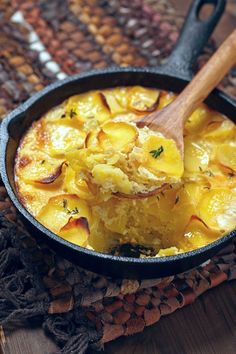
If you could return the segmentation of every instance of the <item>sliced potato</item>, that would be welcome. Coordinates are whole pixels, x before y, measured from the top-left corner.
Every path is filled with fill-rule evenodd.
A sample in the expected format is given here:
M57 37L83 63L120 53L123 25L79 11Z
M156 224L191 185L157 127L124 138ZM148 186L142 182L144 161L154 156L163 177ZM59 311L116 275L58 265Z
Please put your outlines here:
M61 159L56 159L52 158L48 155L39 151L37 153L29 155L23 155L22 157L18 156L18 161L16 167L16 174L22 178L25 182L34 184L36 182L43 184L48 184L58 180L62 172L62 168L64 161Z
M85 176L90 175L91 173L92 168L97 164L104 163L106 163L105 154L103 153L101 148L96 148L98 147L92 148L93 147L89 148L86 148L78 150L68 152L68 154L66 154L66 157L69 162L71 167L77 172L82 172L82 175Z
M63 167L63 165L66 163L64 162L60 165L53 171L49 175L38 180L33 181L42 185L48 185L53 183L57 180L58 180L62 173Z
M62 194L56 196L49 199L47 204L43 207L37 216L37 219L45 226L54 232L59 232L64 225L67 223L71 216L75 219L82 217L86 217L89 221L90 216L90 212L86 202L80 199L77 195L71 194Z
M130 124L123 122L107 122L102 126L102 130L98 134L97 138L100 145L104 150L108 149L112 147L114 150L118 151L126 152L130 151L133 147L136 140L138 136L138 132L136 127Z
M192 249L194 249L205 246L219 237L220 237L221 233L220 231L210 229L201 219L193 215L184 232L183 239L182 241L181 239L181 244L182 248L187 250Z
M204 194L198 206L199 212L199 217L211 228L221 230L223 231L231 228L236 226L236 193L226 188L216 188L210 190Z
M82 246L86 246L88 239L90 233L89 226L87 219L85 217L81 217L77 219L72 218L71 216L67 223L60 230L58 234L59 236L68 241L77 245Z
M186 122L185 125L185 130L187 133L194 134L198 133L203 130L211 118L211 115L209 111L205 105L202 105L194 111L190 116Z
M218 146L216 150L216 159L222 164L232 169L236 172L236 145L222 144Z
M48 152L53 156L64 156L66 152L74 149L78 149L83 147L86 136L86 133L81 130L71 126L62 124L48 124L47 131L49 135Z
M185 139L184 150L184 165L186 170L190 172L193 172L198 173L202 171L204 171L208 168L209 160L209 154L204 147L203 148L200 144L189 139Z
M86 136L84 143L85 148L88 148L93 146L97 146L98 144L97 136L99 131L97 130L92 130L94 131L90 131Z
M234 123L228 119L225 119L220 115L217 116L211 119L206 128L202 134L203 138L208 138L220 140L229 139L233 138L234 135L236 131L236 128Z
M66 108L67 114L71 114L71 112L75 112L74 117L82 122L91 119L95 119L101 123L105 121L111 117L110 111L109 107L104 99L104 95L98 91L95 91L83 94L82 94L69 98Z
M163 108L173 101L177 96L174 94L173 93L161 92L160 97L159 106L158 104L158 109L162 109Z
M64 116L66 111L65 108L65 103L63 103L59 105L55 107L54 107L51 109L44 115L43 120L49 122L56 122L62 120Z
M140 87L142 86L136 86L129 89L127 94L128 96L128 108L132 111L139 113L151 112L155 111L158 107L159 101L160 91L155 89Z
M30 129L27 133L23 139L20 144L20 148L24 150L25 149L30 150L35 152L40 150L46 152L48 143L49 141L49 136L47 132L45 131L45 127L46 125L43 119L38 121L33 122L32 127L34 129Z
M210 188L210 183L207 183L209 182L202 180L204 181L192 182L186 182L184 185L185 192L186 192L188 196L191 203L192 203L196 208L201 198L203 193L207 192Z
M181 252L179 250L177 247L167 247L169 248L164 248L160 249L160 250L157 255L157 256L161 257L165 257L169 256L176 255Z
M123 114L127 112L127 110L126 106L127 106L126 102L122 102L124 101L124 93L123 95L124 89L123 91L119 90L115 90L113 89L111 90L106 90L104 93L105 98L112 116L114 116L118 114Z
M112 106L110 106L109 101L109 95L113 96L117 102L120 107L122 107L124 113L128 111L128 95L129 87L116 87L118 88L107 89L103 92L110 107L111 113L112 111ZM118 114L123 112L117 112ZM114 113L116 113L115 111Z
M103 188L113 192L131 193L132 189L132 185L128 178L128 176L119 168L110 165L102 164L98 164L92 169L93 182L97 184L102 186Z
M79 198L87 200L90 200L94 198L93 194L90 190L88 185L86 181L78 175L78 173L69 166L66 170L63 185L65 192L71 194L76 194Z
M180 152L177 147L173 140L162 137L152 135L147 138L143 145L144 160L143 164L146 168L151 170L155 174L165 173L171 176L174 176L180 178L184 171L182 158Z

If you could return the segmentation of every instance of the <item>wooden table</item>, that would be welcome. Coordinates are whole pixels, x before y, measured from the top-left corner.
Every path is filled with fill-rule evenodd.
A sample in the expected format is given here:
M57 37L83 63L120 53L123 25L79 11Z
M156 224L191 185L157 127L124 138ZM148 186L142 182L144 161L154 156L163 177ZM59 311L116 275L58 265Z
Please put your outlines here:
M148 328L143 333L127 338L121 338L105 346L105 354L216 354L236 354L236 281L230 283L226 283L210 291L199 298L194 304L180 310L166 317L161 319L159 323ZM0 347L0 354L49 354L56 350L56 347L52 341L46 337L41 329L37 328L17 329L11 333L5 333L5 343L3 338ZM218 45L231 32L236 25L236 1L234 0L227 5L226 11L215 32L215 37ZM172 0L173 4L181 12L185 14L191 0Z
M194 304L177 311L171 315L163 318L156 324L146 329L143 333L127 338L121 338L105 346L105 354L235 354L236 350L236 281L224 284L215 289L211 290L198 299ZM6 343L2 348L1 354L48 354L53 352L56 348L54 344L49 339L45 337L41 329L21 329L6 335Z

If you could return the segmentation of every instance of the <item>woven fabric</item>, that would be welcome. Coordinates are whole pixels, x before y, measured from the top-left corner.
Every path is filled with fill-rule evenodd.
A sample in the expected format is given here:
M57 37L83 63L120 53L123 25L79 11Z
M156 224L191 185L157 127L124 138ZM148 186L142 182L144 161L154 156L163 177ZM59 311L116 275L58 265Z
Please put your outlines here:
M40 242L27 232L19 216L9 200L4 187L0 184L0 320L3 326L13 325L20 320L37 320L48 334L52 336L61 349L60 354L85 353L88 347L99 349L106 343L122 335L129 335L143 331L145 327L157 322L161 317L191 303L205 291L216 286L224 281L236 278L236 243L232 242L208 263L193 270L173 277L140 281L123 279L115 280L86 271L61 258L46 245ZM126 0L26 0L1 0L0 5L0 115L2 119L6 113L49 83L72 74L109 65L129 66L158 65L164 62L172 50L177 38L183 19L166 0L134 0L128 4ZM236 96L235 73L233 70L220 85L229 93ZM215 49L214 41L210 40L199 61L199 67Z

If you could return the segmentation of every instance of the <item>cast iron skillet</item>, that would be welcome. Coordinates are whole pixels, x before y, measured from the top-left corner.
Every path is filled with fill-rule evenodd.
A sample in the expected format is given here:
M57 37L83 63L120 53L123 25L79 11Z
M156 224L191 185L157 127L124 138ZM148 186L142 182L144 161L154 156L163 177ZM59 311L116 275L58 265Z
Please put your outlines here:
M22 136L33 121L41 117L44 113L70 96L93 89L100 89L118 86L125 86L140 85L158 88L171 91L180 92L191 77L191 69L198 56L224 10L225 0L195 0L190 10L177 45L166 65L159 68L110 68L97 71L93 71L73 76L61 81L54 83L35 95L8 115L3 121L1 128L1 174L8 193L16 207L25 218L29 227L34 229L34 235L40 236L49 243L51 247L68 259L87 269L100 273L117 277L142 278L154 278L176 274L197 266L211 257L231 239L236 235L236 230L205 247L179 255L167 257L142 259L137 258L119 257L92 251L72 244L55 235L39 223L25 209L17 197L14 179L14 160L19 142ZM236 121L236 103L217 90L215 90L206 101L209 106L225 114L234 121ZM198 19L199 11L206 2L214 5L214 10L209 19L203 22Z

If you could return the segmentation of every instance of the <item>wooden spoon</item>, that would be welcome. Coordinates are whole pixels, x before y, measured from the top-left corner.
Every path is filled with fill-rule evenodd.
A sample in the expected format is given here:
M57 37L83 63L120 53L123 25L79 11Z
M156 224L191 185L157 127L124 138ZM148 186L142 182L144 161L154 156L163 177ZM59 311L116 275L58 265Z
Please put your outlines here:
M223 43L209 60L173 102L168 105L161 110L153 112L149 115L145 116L136 122L138 127L142 127L147 126L152 130L161 132L165 136L174 140L181 153L183 159L184 151L183 131L185 122L195 109L201 104L211 91L215 88L225 75L232 67L236 62L236 28ZM117 192L115 195L122 198L137 199L146 198L162 191L167 187L167 183L149 192L134 194L125 194Z
M165 136L174 140L181 153L183 158L184 147L183 134L184 123L192 113L204 100L223 78L236 62L236 28L223 43L209 60L196 75L193 79L184 89L174 101L159 111L156 111L149 115L145 116L136 122L138 127L142 127L146 126L155 131L159 131Z

